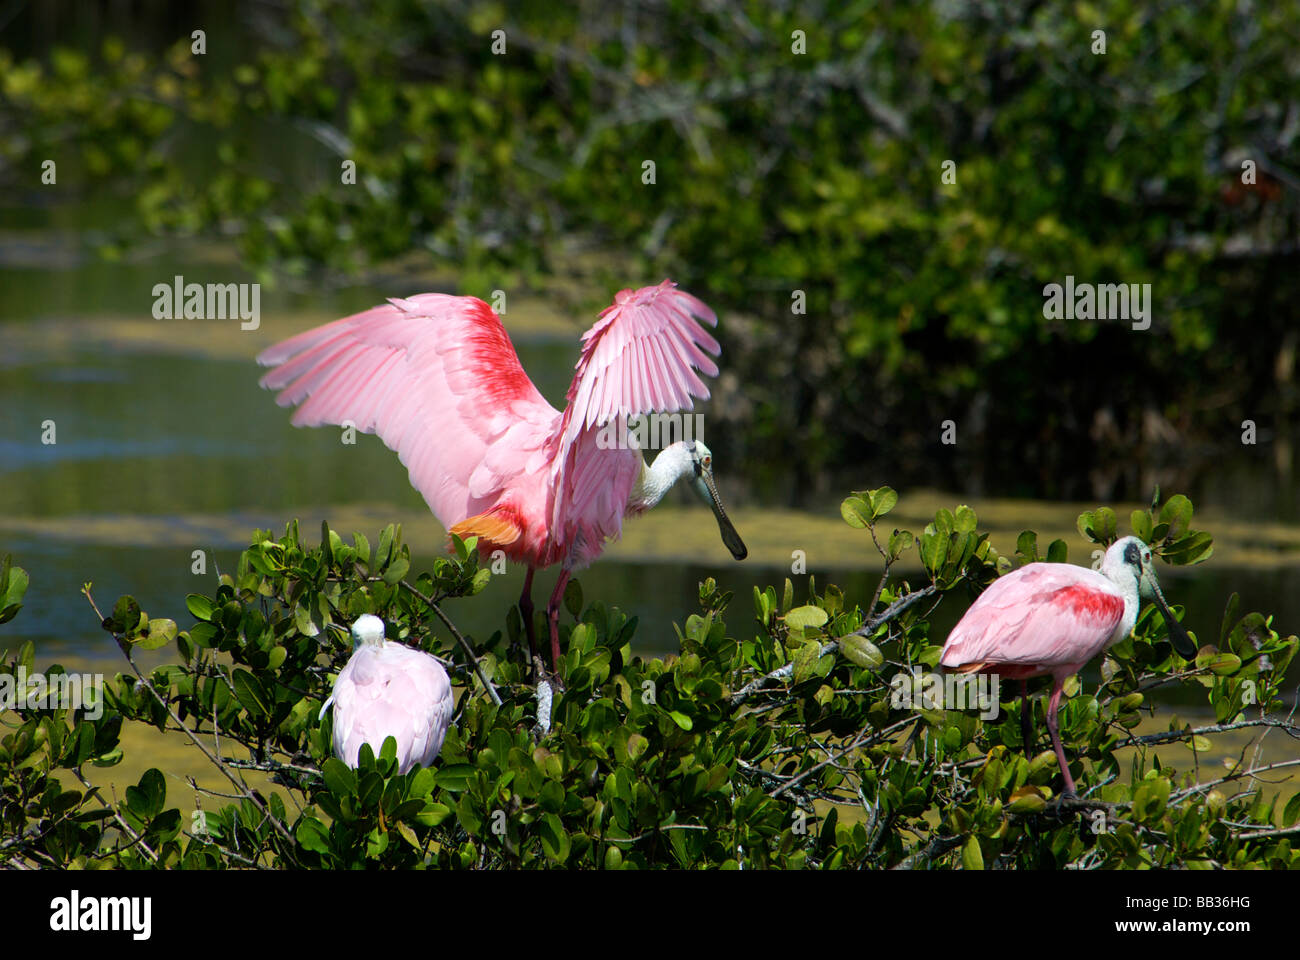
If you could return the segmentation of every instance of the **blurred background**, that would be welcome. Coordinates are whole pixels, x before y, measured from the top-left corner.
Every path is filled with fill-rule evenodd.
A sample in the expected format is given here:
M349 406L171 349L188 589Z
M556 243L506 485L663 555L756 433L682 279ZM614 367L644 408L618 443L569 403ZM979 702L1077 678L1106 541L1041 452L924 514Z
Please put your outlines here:
M41 659L115 655L78 590L91 580L101 605L128 591L150 612L187 622L182 599L232 564L256 527L280 530L289 518L369 535L399 519L418 561L442 550L443 536L394 455L373 437L345 447L334 430L297 431L258 384L254 355L271 341L391 297L432 290L508 298L503 318L529 373L550 401L561 406L582 334L617 290L671 278L718 310L722 373L704 412L705 436L752 559L732 563L703 508L684 495L628 525L626 538L580 578L587 592L641 616L644 649L670 651L702 577L715 576L747 606L752 583L781 582L801 550L809 572L865 603L880 572L875 550L838 518L848 491L889 484L902 493L895 523L918 532L938 507L970 502L1004 554L1024 528L1067 540L1074 562L1088 562L1090 545L1073 529L1079 510L1111 504L1122 519L1159 489L1189 494L1217 546L1210 562L1161 574L1195 630L1212 636L1232 590L1288 633L1300 622L1300 509L1295 469L1300 283L1300 11L1295 3L614 2L489 4L319 0L0 2L0 548L33 575L26 606L5 639L36 638ZM1127 320L1045 320L1043 287L1070 275L1080 282L1152 284L1151 328L1136 332ZM242 331L238 320L155 320L153 287L178 275L197 283L260 282L260 328ZM521 579L514 571L488 587L501 604L470 603L451 615L474 633L497 629ZM940 634L961 612L943 609L934 625Z

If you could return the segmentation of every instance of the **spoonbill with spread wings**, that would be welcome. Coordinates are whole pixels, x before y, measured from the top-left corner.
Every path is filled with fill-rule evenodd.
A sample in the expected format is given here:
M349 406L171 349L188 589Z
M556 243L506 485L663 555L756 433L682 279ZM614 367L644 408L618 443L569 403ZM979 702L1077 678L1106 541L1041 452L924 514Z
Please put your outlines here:
M529 379L497 314L481 299L432 293L389 300L388 304L307 331L263 351L257 361L273 368L261 380L262 386L279 391L278 404L298 407L291 420L297 427L352 422L358 430L377 434L408 468L411 481L444 527L464 539L474 535L484 556L497 550L528 567L519 604L530 645L534 649L531 589L534 570L559 563L562 569L547 608L553 666L559 662L558 610L570 572L591 562L621 533L623 517L653 507L678 480L686 478L712 508L725 545L739 561L748 551L726 514L715 485L711 451L696 439L684 439L665 447L649 465L634 444L609 441L628 436L627 421L634 416L690 410L694 398L708 398L709 391L696 372L716 377L719 345L698 321L716 325L716 316L706 305L667 280L658 285L620 292L586 333L563 413L550 406Z

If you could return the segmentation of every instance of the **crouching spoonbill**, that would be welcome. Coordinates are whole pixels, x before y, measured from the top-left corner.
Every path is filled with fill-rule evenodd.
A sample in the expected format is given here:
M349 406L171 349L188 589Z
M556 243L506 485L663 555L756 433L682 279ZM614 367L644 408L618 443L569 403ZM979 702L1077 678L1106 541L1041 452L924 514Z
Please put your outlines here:
M372 614L363 614L352 625L354 652L337 677L330 697L321 708L320 719L333 706L333 742L336 755L348 767L357 768L361 745L368 742L377 757L388 735L396 738L398 773L406 773L417 764L428 768L438 755L451 722L454 700L449 676L435 657L397 642L385 640L385 622Z
M1064 682L1102 651L1129 634L1137 619L1141 598L1153 599L1162 613L1174 648L1184 659L1194 659L1197 649L1186 631L1170 611L1155 576L1150 547L1131 535L1117 541L1107 550L1099 572L1065 563L1032 563L1004 575L989 585L950 633L939 660L947 670L964 673L986 673L1021 681L1023 730L1026 751L1031 745L1026 680L1050 674L1054 681L1046 712L1048 728L1066 787L1066 797L1077 796L1058 731L1058 712Z
M659 285L620 291L584 337L563 413L548 404L528 377L498 316L481 299L432 293L400 299L299 334L260 353L258 363L274 367L260 383L277 391L280 406L298 405L291 422L298 427L351 422L361 431L376 433L407 467L412 482L443 526L464 539L474 535L484 556L497 550L528 567L519 604L532 654L535 650L531 588L534 571L559 563L561 571L547 607L553 667L559 663L558 612L570 572L591 563L621 531L623 518L654 506L678 480L686 478L713 510L725 545L738 561L748 550L726 514L714 482L712 453L699 440L681 440L664 448L649 465L634 444L610 441L626 437L628 417L687 410L710 393L696 372L716 377L719 345L698 321L716 325L716 315L704 304L666 280Z

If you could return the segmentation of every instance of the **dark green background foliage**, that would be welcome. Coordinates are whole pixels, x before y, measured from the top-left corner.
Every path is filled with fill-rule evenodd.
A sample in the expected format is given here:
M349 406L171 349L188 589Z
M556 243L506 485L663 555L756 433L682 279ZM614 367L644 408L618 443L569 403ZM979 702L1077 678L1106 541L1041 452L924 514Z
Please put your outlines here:
M549 731L540 731L515 608L491 638L469 638L501 703L496 706L449 634L457 605L471 603L489 577L470 540L413 580L400 529L386 528L374 548L358 533L349 545L326 527L316 548L302 543L295 523L278 539L261 531L212 595L187 597L192 626L151 618L126 596L103 621L133 666L106 686L103 718L93 722L74 710L29 711L0 742L0 859L50 866L507 867L825 867L1298 866L1290 839L1300 823L1300 800L1260 791L1253 778L1269 768L1243 763L1216 779L1170 766L1151 750L1159 742L1188 742L1206 753L1219 725L1194 729L1172 717L1167 733L1131 735L1155 688L1171 684L1200 689L1221 725L1294 727L1280 717L1280 683L1300 640L1280 637L1261 614L1239 615L1232 597L1218 636L1202 637L1194 664L1173 653L1159 613L1149 607L1106 659L1099 688L1075 687L1062 708L1061 735L1087 799L1059 808L1060 772L1044 738L1026 752L1014 688L996 719L934 706L918 694L915 710L893 695L902 678L936 667L942 638L931 636L927 617L953 594L981 589L1000 571L1040 559L1035 533L1022 534L1015 558L995 555L969 507L940 511L919 535L885 525L898 494L885 487L846 498L843 518L879 549L883 572L876 598L848 598L832 584L799 600L789 581L738 600L702 582L699 611L680 628L681 655L647 661L635 656L636 622L569 587L561 629L565 653ZM317 719L333 677L351 652L326 625L348 623L367 611L387 620L389 642L415 643L451 661L459 690L456 716L435 767L398 775L391 741L351 770L330 755L330 721ZM125 722L186 731L220 756L240 800L171 796L159 771L150 769L119 801L61 786L53 773L120 762L119 732ZM1191 502L1178 496L1132 515L1131 526L1167 563L1196 563L1213 550L1208 534L1191 529ZM1103 547L1117 537L1114 513L1104 507L1079 517L1084 537ZM6 563L0 586L7 614L22 602L26 577ZM174 663L136 674L135 650L168 647L179 655ZM917 585L890 577L890 566L916 548L925 571ZM268 796L240 785L249 769L269 773L277 786ZM30 643L4 669L33 663ZM1044 734L1042 698L1033 699L1038 737ZM1066 560L1066 545L1056 540L1046 558ZM206 810L206 830L196 830L196 802Z
M580 285L591 311L624 284L673 276L731 318L724 332L728 379L713 415L732 422L712 435L758 484L805 498L814 480L889 451L894 480L1057 497L1147 496L1120 461L1208 465L1248 415L1264 423L1293 412L1298 201L1295 96L1300 28L1294 4L1188 3L714 3L484 4L299 0L286 4L152 5L128 39L102 35L92 16L68 11L53 31L23 16L0 39L0 185L35 197L41 159L58 157L62 190L110 191L124 202L102 246L114 256L143 234L234 236L245 264L321 284L413 252L419 266L455 271L461 291L481 294L592 270L591 250L618 252ZM1153 328L1137 334L1122 322L1044 320L1042 287L1071 274L1084 281L1153 284ZM962 415L958 456L933 464L936 423ZM190 30L207 30L208 54L190 55ZM1242 158L1258 163L1258 185L1240 184ZM357 186L340 184L342 161L356 161ZM807 293L807 315L791 315L794 289ZM1175 452L1162 425L1201 452ZM1106 55L1091 52L1093 29L1107 31ZM956 161L957 185L940 183L941 164ZM506 54L492 55L494 29L506 30ZM792 31L806 32L806 54L792 54ZM655 185L641 183L643 161L657 163Z

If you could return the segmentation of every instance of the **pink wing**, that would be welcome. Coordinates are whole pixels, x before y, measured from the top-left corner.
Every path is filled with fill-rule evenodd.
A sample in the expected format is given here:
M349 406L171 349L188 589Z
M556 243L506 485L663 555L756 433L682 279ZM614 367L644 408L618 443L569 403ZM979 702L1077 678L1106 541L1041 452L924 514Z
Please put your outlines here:
M946 668L982 663L1023 666L1042 672L1085 664L1103 649L1124 615L1124 599L1105 576L1081 567L1058 563L1031 563L996 580L984 591L949 635L939 660Z
M445 528L497 504L513 480L549 467L548 445L557 429L561 414L547 403L524 372L504 327L489 306L477 298L427 294L403 299L312 329L265 350L258 358L260 364L276 367L261 379L262 386L283 391L276 398L281 406L301 404L291 420L296 425L340 424L350 419L360 431L376 433L407 467L412 481Z
M619 536L627 499L638 478L644 458L637 450L602 449L597 441L602 426L634 415L691 410L694 398L707 399L710 391L695 371L715 377L719 370L709 355L717 356L721 347L695 318L716 326L717 316L703 303L666 279L660 285L621 291L583 338L584 344L569 391L560 429L560 447L556 462L552 526L567 547L572 563L584 563L600 551L606 538Z

